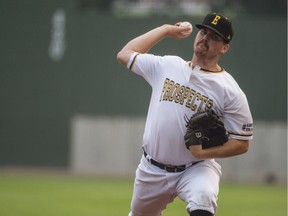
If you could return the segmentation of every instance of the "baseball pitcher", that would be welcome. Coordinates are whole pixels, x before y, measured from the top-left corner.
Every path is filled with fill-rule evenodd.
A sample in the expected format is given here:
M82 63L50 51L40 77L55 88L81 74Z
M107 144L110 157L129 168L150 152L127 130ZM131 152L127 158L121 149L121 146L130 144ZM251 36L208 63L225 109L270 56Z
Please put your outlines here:
M164 24L128 42L117 55L118 61L123 65L138 75L143 77L152 88L152 92L142 144L143 154L136 172L133 194L129 216L160 216L163 209L177 197L187 203L187 211L190 216L212 216L216 214L219 185L221 174L221 166L213 159L230 157L242 154L248 151L250 141L253 137L253 121L246 96L231 75L218 63L220 59L229 49L233 34L232 22L226 17L217 13L209 13L204 19L202 23L195 25L199 30L194 41L191 60L186 61L180 57L169 55L159 56L149 53L150 49L165 38L182 39L189 37L192 31L192 26L188 23Z

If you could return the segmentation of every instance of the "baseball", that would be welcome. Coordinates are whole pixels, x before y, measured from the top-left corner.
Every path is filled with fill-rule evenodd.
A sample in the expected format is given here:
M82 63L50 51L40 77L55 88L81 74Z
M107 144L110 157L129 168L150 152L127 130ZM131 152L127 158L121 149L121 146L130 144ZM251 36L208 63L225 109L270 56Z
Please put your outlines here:
M181 22L179 26L184 27L185 26L189 26L190 28L190 30L185 31L181 32L184 36L188 37L192 32L193 31L193 27L191 23L186 21L185 22Z

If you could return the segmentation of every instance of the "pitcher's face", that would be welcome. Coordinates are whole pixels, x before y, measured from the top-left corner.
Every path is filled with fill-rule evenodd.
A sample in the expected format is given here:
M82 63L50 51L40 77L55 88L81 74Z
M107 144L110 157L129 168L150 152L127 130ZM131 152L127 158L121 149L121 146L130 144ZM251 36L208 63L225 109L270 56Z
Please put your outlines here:
M215 32L207 28L202 27L198 32L194 42L194 51L197 57L205 57L205 56L210 58L212 57L221 55L227 52L229 48L229 46L221 36Z

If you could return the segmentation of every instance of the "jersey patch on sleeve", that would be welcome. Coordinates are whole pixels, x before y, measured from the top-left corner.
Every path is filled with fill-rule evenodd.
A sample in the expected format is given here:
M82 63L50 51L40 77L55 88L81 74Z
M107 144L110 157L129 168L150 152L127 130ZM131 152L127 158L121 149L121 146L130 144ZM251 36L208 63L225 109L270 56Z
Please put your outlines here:
M242 128L242 132L240 132L228 131L228 134L234 136L238 138L251 137L249 138L253 137L253 123L246 123L244 124L243 124Z
M243 124L242 129L243 132L251 132L252 134L253 130L253 123L246 123L248 124Z

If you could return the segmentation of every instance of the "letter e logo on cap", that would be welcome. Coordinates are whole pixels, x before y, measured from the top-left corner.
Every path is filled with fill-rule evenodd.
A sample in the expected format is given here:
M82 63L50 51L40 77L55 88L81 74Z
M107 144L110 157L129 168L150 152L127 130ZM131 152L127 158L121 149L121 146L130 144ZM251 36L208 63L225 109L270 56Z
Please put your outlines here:
M211 23L215 25L217 25L218 21L222 18L220 16L216 15L214 19Z

